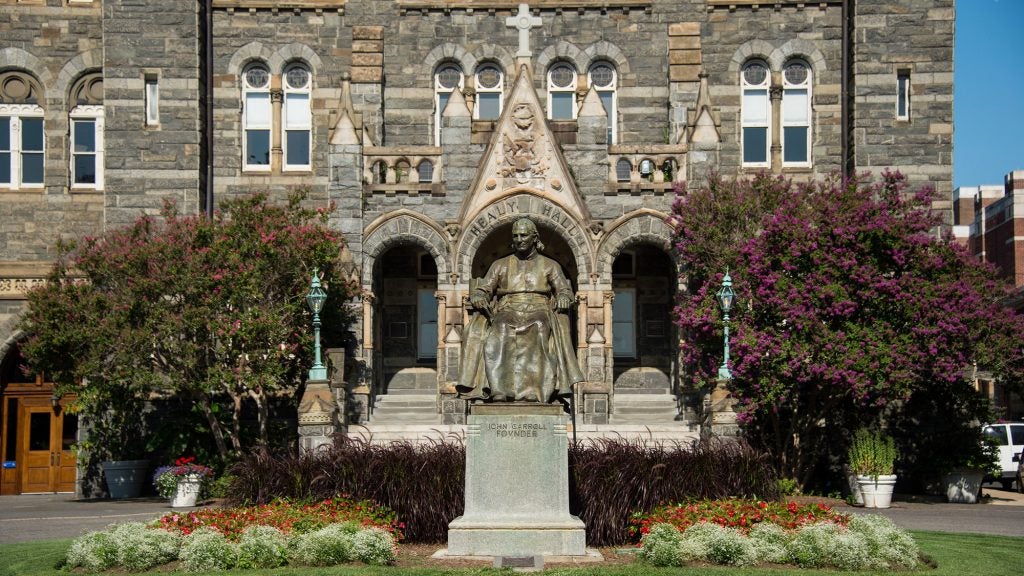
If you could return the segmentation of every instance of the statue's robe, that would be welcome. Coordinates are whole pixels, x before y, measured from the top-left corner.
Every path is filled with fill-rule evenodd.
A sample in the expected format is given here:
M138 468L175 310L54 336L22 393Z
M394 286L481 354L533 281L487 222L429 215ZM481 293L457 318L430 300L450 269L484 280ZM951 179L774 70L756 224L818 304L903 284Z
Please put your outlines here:
M573 295L570 284L555 261L537 253L525 260L513 254L494 262L483 279L479 280L471 292L484 296L491 304L487 309L474 314L463 335L463 349L457 390L461 397L471 399L519 400L549 402L556 396L566 396L572 394L572 385L583 380L571 341L568 315L555 310L555 297L563 296L572 301Z

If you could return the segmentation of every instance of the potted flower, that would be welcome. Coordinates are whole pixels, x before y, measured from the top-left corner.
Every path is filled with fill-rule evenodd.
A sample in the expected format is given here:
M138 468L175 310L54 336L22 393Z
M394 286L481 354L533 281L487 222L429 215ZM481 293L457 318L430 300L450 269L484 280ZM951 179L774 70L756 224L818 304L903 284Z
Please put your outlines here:
M945 462L942 484L948 502L973 504L979 501L983 479L986 475L996 477L1000 476L999 455L998 446L993 439L985 435L972 433L964 435L964 439L955 450L953 444Z
M858 429L848 452L849 465L856 476L856 481L864 502L864 506L870 508L889 508L895 483L894 464L898 454L892 437L877 431L872 432L866 429Z
M195 506L196 502L214 473L210 467L195 463L195 457L190 457L177 458L174 465L159 467L154 474L153 479L157 491L161 496L171 498L171 507L190 507Z

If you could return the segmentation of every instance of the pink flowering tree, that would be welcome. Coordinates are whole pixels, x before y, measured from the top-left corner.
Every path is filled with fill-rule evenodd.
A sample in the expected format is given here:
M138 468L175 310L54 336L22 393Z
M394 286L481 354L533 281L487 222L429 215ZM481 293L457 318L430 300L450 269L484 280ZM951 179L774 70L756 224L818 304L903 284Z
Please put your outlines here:
M58 260L47 284L31 292L21 326L29 336L22 348L31 370L45 374L57 384L59 394L74 394L77 408L90 416L92 451L140 452L141 414L147 400L180 401L198 417L192 421L178 421L145 433L154 436L173 430L201 431L209 436L218 456L225 461L242 450L247 439L267 443L270 399L295 390L311 362L311 319L304 300L314 268L324 272L328 288L325 328L328 341L345 329L344 304L355 288L336 275L343 242L339 233L326 227L328 212L303 208L301 195L292 196L285 205L271 204L263 194L223 202L213 218L180 215L168 203L160 218L142 217L131 226L60 245ZM248 434L242 424L243 407L256 414L257 430Z
M903 470L919 480L977 454L978 422L989 417L988 406L970 384L972 367L984 367L1012 386L1019 386L1024 360L1024 321L999 303L1009 290L989 269L952 241L934 232L941 219L930 211L932 191L907 192L903 176L886 172L878 185L833 182L798 186L762 174L751 181L712 180L708 188L681 195L674 206L675 249L687 270L690 292L681 298L675 314L687 337L681 344L693 386L711 385L722 354L721 314L713 296L727 267L738 295L731 315L733 392L746 433L774 455L780 473L805 485L842 462L853 429L865 425L886 425L901 441Z

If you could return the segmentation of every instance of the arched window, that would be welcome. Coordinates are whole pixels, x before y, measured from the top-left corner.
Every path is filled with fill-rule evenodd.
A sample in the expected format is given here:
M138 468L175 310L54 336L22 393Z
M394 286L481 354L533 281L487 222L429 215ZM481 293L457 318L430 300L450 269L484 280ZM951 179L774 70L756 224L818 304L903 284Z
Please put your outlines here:
M284 137L284 170L309 170L311 166L311 142L312 119L310 98L311 94L311 76L309 68L305 64L295 63L286 68L283 75L284 100L283 115Z
M548 118L554 120L575 120L577 113L575 98L575 93L577 86L577 72L573 66L565 62L558 62L549 69L547 74Z
M618 182L629 182L631 178L632 166L628 160L624 158L620 158L616 164L616 178Z
M70 156L70 180L72 188L103 189L104 142L103 135L104 122L103 115L103 75L97 72L85 75L74 84L69 96Z
M244 133L243 144L243 168L247 170L269 171L271 167L271 141L272 113L270 99L270 72L264 63L253 63L247 67L243 73L243 129Z
M782 129L783 166L810 166L811 123L811 69L804 61L794 60L787 63L783 68Z
M441 124L443 112L454 90L464 88L464 77L462 69L454 63L444 63L435 71L434 78L435 101L434 130L435 145L441 146Z
M433 180L433 174L434 168L432 163L428 160L423 160L418 166L417 170L418 172L418 181L421 183L431 183Z
M653 160L648 159L644 159L640 161L639 170L641 178L651 181L653 180L653 175L655 168L655 164Z
M12 189L43 187L45 143L43 125L44 109L38 105L42 100L42 89L33 77L21 72L13 71L0 74L0 186Z
M746 64L741 72L742 102L741 122L742 128L742 162L744 166L757 167L769 167L769 147L771 139L770 130L770 108L769 95L770 75L768 66L763 61L755 60Z
M614 66L606 62L598 62L590 67L588 74L590 86L596 89L606 112L608 125L607 144L617 144L617 98L616 94L617 76Z
M474 114L475 118L481 120L495 120L500 116L503 104L503 74L500 68L493 64L486 64L477 69L475 82L477 99Z

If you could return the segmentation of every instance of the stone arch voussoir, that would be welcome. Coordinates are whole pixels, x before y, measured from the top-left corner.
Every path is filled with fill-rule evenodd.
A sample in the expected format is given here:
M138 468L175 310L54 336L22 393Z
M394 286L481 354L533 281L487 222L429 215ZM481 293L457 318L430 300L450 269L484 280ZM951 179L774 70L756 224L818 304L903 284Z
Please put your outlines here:
M611 272L612 264L617 256L625 249L636 245L643 244L653 245L662 248L667 254L671 245L672 228L665 222L666 215L650 210L628 214L613 225L602 241L597 251L596 264L600 282L610 284L612 280Z
M445 284L449 283L448 244L437 225L421 216L410 213L403 213L395 215L390 215L385 219L371 225L364 238L363 247L362 284L365 289L373 286L374 267L378 258L392 247L402 245L415 245L426 249L434 258L438 272L438 284Z
M228 64L228 73L232 74L237 76L241 74L242 68L249 63L255 61L261 61L270 66L270 62L274 55L273 50L259 42L253 42L243 46L234 52ZM270 70L273 74L273 69Z
M569 245L573 252L577 271L577 286L582 287L590 282L592 246L583 225L566 210L549 200L527 192L518 192L501 198L481 210L466 222L455 256L455 268L459 275L461 281L466 282L472 277L472 262L481 244L499 227L509 224L522 217L529 217L540 227L557 234Z

